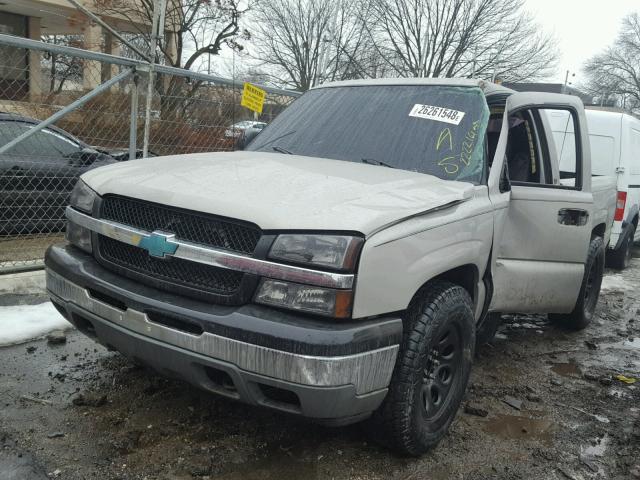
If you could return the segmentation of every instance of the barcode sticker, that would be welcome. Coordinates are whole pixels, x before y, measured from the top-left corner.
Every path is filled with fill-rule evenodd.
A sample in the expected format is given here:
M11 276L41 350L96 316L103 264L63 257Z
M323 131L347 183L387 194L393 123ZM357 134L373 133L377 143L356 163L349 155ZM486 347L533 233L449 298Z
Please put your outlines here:
M447 108L429 105L415 104L408 116L443 122L456 125L459 125L465 114L465 112Z

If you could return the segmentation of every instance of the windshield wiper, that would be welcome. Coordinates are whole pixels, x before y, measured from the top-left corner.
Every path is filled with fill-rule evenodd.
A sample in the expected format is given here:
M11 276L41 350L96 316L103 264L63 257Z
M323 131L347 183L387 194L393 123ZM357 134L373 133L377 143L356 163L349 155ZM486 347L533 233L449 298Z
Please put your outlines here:
M275 151L280 153L292 155L293 153L287 150L282 147L278 146L272 146L272 149Z
M393 166L384 162L374 159L366 158L362 158L360 162L372 165L382 166L390 168L397 168Z
M260 150L269 145L287 136L294 134L297 130L292 130L275 138L268 141L259 146L254 147L253 150L255 151Z

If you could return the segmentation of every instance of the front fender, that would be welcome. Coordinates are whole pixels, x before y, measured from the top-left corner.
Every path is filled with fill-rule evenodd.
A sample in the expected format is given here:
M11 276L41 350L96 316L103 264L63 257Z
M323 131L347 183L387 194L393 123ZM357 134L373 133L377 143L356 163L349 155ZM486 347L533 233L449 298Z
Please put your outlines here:
M353 311L353 317L358 318L405 310L416 293L425 283L443 273L464 265L474 265L479 273L475 290L476 318L480 315L484 298L484 288L482 280L491 248L493 225L492 212L487 209L482 213L477 213L478 205L474 202L468 202L455 208L455 212L449 212L422 219L415 219L376 235L365 242L359 265Z

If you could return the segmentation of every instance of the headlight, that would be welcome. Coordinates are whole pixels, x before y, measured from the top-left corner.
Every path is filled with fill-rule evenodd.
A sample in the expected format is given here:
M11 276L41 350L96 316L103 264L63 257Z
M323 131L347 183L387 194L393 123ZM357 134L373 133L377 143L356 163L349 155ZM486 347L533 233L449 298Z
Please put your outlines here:
M70 205L75 208L85 213L90 214L92 213L93 207L97 194L87 186L85 182L79 179L76 184L72 192L70 200Z
M93 207L97 194L91 189L79 178L70 197L70 205L74 208L88 214L92 213ZM66 238L70 243L87 252L92 254L91 232L87 229L67 220Z
M359 237L340 235L317 235L295 234L282 234L277 237L271 248L269 255L271 259L283 260L288 262L323 267L338 270L354 271L361 247L363 243L363 239Z
M352 290L337 290L269 279L262 279L255 298L255 302L277 307L291 309L326 316L345 319L350 317L352 304Z

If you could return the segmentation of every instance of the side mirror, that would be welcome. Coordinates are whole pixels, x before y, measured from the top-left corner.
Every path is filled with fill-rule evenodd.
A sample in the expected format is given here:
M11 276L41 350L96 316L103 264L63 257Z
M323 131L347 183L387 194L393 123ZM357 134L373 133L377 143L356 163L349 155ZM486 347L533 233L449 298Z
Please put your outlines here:
M508 164L506 160L505 158L505 160L501 174L499 184L499 189L501 193L507 192L511 190L511 186L508 173Z
M239 137L236 143L236 150L244 150L248 145L261 131L261 129L253 128L245 129Z

